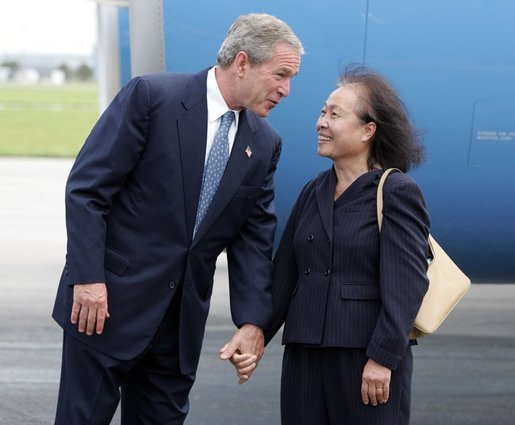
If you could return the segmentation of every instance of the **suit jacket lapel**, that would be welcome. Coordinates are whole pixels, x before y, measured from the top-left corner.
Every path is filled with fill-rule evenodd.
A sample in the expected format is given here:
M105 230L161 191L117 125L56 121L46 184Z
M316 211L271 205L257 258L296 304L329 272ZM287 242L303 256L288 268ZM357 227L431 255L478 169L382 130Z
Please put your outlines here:
M260 155L259 146L256 145L253 138L253 133L256 129L255 118L243 110L240 114L239 126L227 165L218 189L209 208L206 216L196 234L194 243L205 234L241 185L243 179ZM248 146L252 153L250 156L245 153Z
M183 183L183 192L185 208L185 217L188 235L191 237L193 233L201 187L204 166L207 134L207 109L206 90L207 70L193 76L186 89L182 100L181 101L185 111L184 115L177 120L182 165Z
M333 231L334 194L336 180L335 182L334 170L331 169L317 185L316 188L316 196L318 208L324 228L330 241L332 241Z

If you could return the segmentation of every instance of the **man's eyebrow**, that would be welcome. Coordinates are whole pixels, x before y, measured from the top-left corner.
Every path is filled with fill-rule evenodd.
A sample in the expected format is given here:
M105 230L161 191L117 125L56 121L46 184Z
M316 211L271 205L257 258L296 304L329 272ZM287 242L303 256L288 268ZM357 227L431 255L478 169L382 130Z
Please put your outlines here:
M279 67L276 72L279 73L283 73L293 77L297 75L298 75L299 71L297 70L295 71L293 67L285 66L281 66L283 67Z

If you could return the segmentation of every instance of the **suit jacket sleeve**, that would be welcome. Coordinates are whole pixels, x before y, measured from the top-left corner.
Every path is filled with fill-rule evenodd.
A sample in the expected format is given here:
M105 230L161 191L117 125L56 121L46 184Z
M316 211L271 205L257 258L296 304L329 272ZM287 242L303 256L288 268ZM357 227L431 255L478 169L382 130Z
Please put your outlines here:
M277 224L274 203L274 177L281 151L281 140L277 137L269 169L259 196L243 226L228 246L227 252L229 271L231 312L233 321L238 328L247 323L264 328L268 325L272 314L272 306L270 290L272 267L271 262L275 232Z
M136 164L144 148L148 126L149 105L150 103L148 85L144 80L138 78L131 81L122 89L99 119L78 155L68 179L66 187L66 220L68 240L67 253L67 263L69 267L71 284L82 283L105 282L104 261L106 234L106 219L111 210L113 198L122 187L129 174Z
M375 329L367 349L367 356L390 369L395 369L404 354L408 344L408 335L413 326L415 318L428 287L427 268L429 219L422 193L414 181L404 174L397 173L390 176L385 185L383 215L383 223L380 236L380 290L382 305Z

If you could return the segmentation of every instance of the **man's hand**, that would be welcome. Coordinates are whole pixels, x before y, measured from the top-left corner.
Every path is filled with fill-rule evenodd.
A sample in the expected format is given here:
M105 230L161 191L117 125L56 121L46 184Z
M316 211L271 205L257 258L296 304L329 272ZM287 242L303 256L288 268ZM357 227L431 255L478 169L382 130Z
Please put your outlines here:
M107 289L105 283L93 283L91 284L78 284L74 285L74 290L73 303L71 315L71 322L78 325L78 331L82 333L84 332L88 335L92 335L95 330L97 334L102 334L105 324L105 320L110 317L108 310L107 295Z
M370 403L374 406L388 402L390 388L391 370L369 358L363 370L362 379L361 394L363 403L368 405Z
M235 367L239 378L239 384L245 383L250 377L257 366L264 352L264 334L260 327L250 324L245 324L239 329L228 343L224 345L220 351L220 360L230 360Z

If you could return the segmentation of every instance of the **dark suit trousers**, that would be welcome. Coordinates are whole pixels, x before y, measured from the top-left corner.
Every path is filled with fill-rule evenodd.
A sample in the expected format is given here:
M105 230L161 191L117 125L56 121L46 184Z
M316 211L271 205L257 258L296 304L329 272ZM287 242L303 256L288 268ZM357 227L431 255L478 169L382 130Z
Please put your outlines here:
M364 349L330 348L312 348L289 343L284 350L281 390L281 411L282 425L409 425L412 369L413 363L411 350L409 346L403 359L392 373L389 399L387 403L376 406L362 404L361 395L361 376L367 359Z
M133 360L123 361L106 356L65 333L63 341L63 353L61 379L55 425L109 425L121 398L121 425L163 424L178 425L183 424L189 408L188 396L196 376L181 374L179 366L178 340L179 302L181 293L177 292L171 303L151 343L142 354Z

